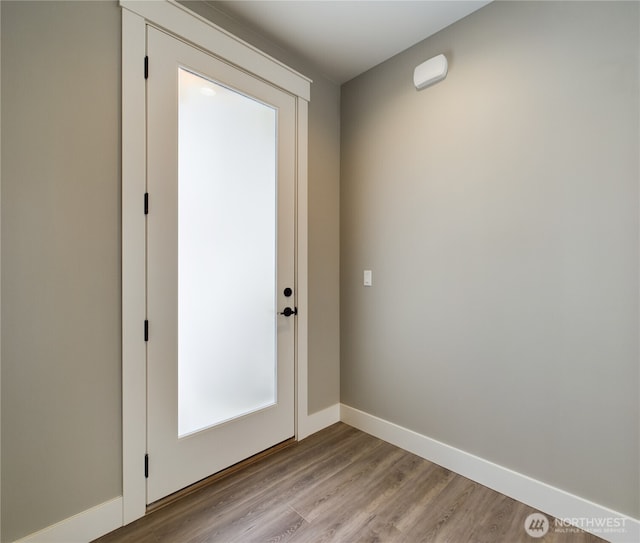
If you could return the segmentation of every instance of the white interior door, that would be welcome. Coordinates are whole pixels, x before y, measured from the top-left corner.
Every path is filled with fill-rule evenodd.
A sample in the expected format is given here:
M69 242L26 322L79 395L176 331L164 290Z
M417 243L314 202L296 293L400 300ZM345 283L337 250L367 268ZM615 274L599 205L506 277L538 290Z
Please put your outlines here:
M294 362L295 314L287 315L286 306L295 311L294 265L296 100L293 96L156 29L148 27L149 76L147 81L148 141L147 290L148 339L147 344L147 445L148 455L147 504L157 500L294 435Z

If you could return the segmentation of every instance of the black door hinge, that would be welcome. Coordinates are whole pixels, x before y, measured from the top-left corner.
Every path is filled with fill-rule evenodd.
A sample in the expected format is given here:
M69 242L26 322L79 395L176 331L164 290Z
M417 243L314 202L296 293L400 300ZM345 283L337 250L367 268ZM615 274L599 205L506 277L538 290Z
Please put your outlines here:
M145 454L144 465L144 470L145 478L148 478L149 476L149 458L148 454Z
M149 210L149 195L150 194L146 193L144 195L144 213L145 215L148 214Z
M144 78L147 79L148 79L149 71L149 61L148 56L145 56L144 63Z
M144 341L148 341L149 337L149 322L150 321L146 320L144 322Z

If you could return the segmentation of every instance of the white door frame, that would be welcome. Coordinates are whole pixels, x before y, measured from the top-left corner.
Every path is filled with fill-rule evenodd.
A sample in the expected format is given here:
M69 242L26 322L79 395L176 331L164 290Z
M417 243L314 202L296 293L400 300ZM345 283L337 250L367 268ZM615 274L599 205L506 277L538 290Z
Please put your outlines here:
M296 282L298 309L296 336L296 439L302 439L311 432L307 410L308 386L307 356L308 334L307 203L307 156L308 104L310 97L310 80L172 0L121 0L122 14L122 366L123 454L123 525L143 516L146 510L146 481L144 475L144 458L146 451L146 349L143 330L146 313L145 254L145 218L143 207L146 179L146 92L144 74L144 61L146 53L146 26L150 25L160 28L244 70L281 88L297 97L296 262ZM148 70L153 71L152 58Z

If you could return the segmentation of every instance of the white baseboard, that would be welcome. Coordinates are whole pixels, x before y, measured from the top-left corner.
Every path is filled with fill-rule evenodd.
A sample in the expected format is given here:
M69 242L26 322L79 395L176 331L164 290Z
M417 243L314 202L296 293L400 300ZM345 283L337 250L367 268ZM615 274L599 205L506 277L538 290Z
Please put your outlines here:
M340 404L335 404L320 411L307 416L304 420L298 420L298 439L301 440L335 423L340 421L341 413L341 408Z
M419 456L559 519L573 519L572 523L580 528L612 543L640 543L640 521L627 516L529 477L385 420L342 404L340 408L340 417L343 422Z
M122 526L123 516L122 497L117 497L30 535L19 540L14 543L87 543Z

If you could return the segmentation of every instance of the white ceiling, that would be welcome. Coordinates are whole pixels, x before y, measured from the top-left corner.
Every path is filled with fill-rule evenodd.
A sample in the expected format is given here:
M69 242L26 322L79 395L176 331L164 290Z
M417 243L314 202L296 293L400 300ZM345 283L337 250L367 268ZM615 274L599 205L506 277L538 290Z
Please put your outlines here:
M486 5L490 0L253 0L209 1L220 10L254 28L266 38L278 45L294 51L310 60L328 77L338 83L343 83Z

